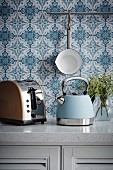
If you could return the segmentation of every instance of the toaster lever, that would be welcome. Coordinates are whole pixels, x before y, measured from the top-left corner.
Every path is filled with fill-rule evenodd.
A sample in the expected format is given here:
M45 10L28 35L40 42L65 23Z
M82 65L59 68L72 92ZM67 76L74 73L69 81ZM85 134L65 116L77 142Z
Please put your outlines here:
M35 91L36 91L33 87L29 87L28 93L30 93L31 99L31 108L32 110L36 110L37 108L36 98ZM37 116L35 115L35 114L31 116L33 117Z

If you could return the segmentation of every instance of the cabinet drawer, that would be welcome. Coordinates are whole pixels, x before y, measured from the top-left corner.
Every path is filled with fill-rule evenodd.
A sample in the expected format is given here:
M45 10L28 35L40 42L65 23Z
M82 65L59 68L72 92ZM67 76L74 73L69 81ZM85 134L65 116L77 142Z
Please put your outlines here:
M54 146L56 147L38 146L0 146L0 170L51 170L55 169L56 170L60 170L60 147Z
M70 147L66 146L68 147L63 147L63 170L69 170L67 169L74 170L107 170L113 170L113 146L80 146Z

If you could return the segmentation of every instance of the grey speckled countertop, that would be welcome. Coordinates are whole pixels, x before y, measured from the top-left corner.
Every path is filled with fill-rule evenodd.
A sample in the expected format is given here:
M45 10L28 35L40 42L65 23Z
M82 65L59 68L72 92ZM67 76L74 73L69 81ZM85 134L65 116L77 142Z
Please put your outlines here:
M23 144L27 145L31 144L42 145L85 145L93 144L100 145L108 144L106 145L113 145L113 122L109 121L95 121L93 125L87 126L60 126L56 125L55 121L51 121L49 122L48 122L43 125L39 124L35 125L28 125L24 126L8 125L9 124L2 125L1 123L0 128L0 145L11 144L11 145L20 144L24 145Z

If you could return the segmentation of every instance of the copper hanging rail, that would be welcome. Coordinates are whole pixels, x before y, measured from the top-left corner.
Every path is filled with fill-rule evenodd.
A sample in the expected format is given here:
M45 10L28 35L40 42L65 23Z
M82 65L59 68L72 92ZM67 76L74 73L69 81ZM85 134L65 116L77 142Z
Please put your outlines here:
M84 15L109 15L113 14L113 12L70 12L70 14ZM47 14L56 14L61 15L59 14L64 15L68 15L68 12L47 12Z

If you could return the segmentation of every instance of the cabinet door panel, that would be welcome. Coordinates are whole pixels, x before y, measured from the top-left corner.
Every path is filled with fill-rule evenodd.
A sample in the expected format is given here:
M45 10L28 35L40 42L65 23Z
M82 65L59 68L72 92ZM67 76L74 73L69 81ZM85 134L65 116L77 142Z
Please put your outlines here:
M79 158L81 159L73 157L72 158L72 162L73 162L72 166L72 170L113 170L113 159L108 158L104 159L99 158L97 159L93 158L95 159L90 158L92 159L84 158L86 159L82 158L84 159Z
M32 164L3 164L1 165L0 166L0 170L48 170L48 169L40 165Z
M56 146L0 146L0 170L37 170L60 170L60 147Z
M7 158L9 159L0 159L0 170L12 170L10 169L15 170L48 170L50 165L48 164L50 163L49 158L37 158L33 159L35 158L31 159L33 158L27 159L23 158L19 159L18 157L18 159L14 158L15 159L11 159Z
M102 164L104 165L100 164L101 165L97 164L86 164L88 165L84 164L79 165L81 164L75 166L75 168L74 166L72 170L113 170L113 165L108 164L106 165Z
M63 166L62 164L63 170L113 170L113 146L64 146L62 152Z

